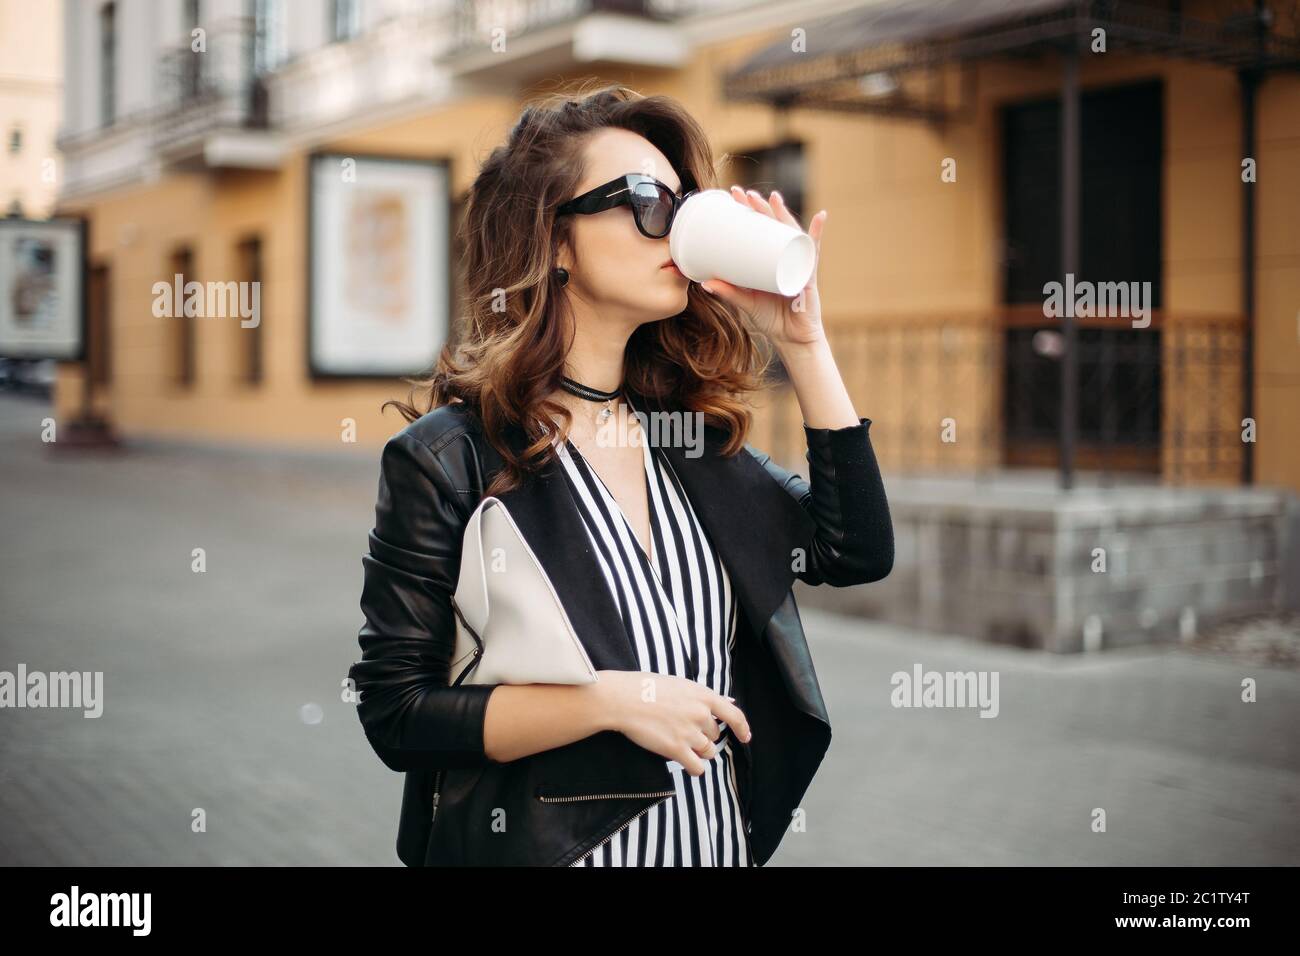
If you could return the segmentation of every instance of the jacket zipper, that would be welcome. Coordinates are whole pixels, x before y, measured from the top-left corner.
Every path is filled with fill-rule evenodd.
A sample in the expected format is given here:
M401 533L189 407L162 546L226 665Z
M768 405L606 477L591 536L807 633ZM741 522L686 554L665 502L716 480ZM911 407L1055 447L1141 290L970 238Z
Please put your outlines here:
M537 796L543 802L571 802L583 800L618 798L670 797L674 795L675 788L652 792L582 795L558 797ZM658 804L658 802L648 807L625 822L618 828L572 862L569 866L578 866L589 856Z

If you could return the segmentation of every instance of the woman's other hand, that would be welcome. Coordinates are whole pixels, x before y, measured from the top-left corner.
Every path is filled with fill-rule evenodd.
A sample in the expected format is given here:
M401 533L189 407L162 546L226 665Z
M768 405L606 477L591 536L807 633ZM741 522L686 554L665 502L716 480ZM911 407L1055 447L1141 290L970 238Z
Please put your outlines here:
M635 743L670 760L678 761L688 773L700 777L706 770L706 762L717 754L715 743L721 736L720 720L726 723L742 741L749 741L750 729L746 717L730 698L719 694L702 684L686 678L646 671L601 670L595 687L600 688L609 728L623 733Z

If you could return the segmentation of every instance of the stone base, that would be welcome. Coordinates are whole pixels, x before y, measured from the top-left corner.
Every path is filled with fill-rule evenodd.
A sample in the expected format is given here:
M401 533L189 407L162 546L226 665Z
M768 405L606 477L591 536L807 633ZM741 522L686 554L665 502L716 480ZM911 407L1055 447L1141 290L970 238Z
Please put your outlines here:
M897 544L895 567L887 579L851 589L798 585L798 603L882 619L922 629L1059 652L1192 639L1206 626L1242 615L1282 612L1300 596L1300 567L1295 540L1300 536L1300 499L1286 490L1270 488L1193 488L1140 485L1056 489L1052 473L1008 472L985 478L885 478Z

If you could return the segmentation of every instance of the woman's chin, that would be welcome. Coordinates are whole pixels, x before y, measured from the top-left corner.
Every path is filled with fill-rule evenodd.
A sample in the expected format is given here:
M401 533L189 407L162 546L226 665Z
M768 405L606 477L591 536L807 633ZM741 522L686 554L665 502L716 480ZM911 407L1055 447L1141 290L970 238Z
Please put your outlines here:
M646 297L639 302L640 309L645 310L646 317L641 324L662 321L666 319L678 317L685 312L689 303L684 290L681 294L673 295Z
M665 304L666 314L676 314L685 310L688 304L688 285L682 285L679 289L669 291L664 295L663 300Z

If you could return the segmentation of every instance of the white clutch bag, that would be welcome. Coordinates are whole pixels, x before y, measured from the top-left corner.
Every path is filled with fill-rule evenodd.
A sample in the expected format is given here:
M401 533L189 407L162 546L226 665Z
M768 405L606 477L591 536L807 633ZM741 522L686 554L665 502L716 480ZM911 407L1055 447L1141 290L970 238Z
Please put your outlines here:
M540 683L577 684L597 682L597 674L565 611L552 584L503 503L491 495L481 501L466 525L457 587L452 602L457 619L455 646L448 676L449 685L485 683L521 684Z

